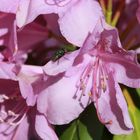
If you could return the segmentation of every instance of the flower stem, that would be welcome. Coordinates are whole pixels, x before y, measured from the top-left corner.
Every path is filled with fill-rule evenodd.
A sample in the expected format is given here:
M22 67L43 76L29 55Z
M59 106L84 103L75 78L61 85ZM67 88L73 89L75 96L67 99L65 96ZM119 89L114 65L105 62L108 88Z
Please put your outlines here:
M121 15L120 11L118 11L114 14L116 15L113 17L111 25L115 27L116 26L118 21L120 17L120 13Z
M113 4L112 0L108 0L107 8L106 15L106 20L108 24L111 24L112 16L112 8Z
M129 109L133 112L136 110L136 107L130 95L130 94L126 88L123 90L123 93L128 104Z

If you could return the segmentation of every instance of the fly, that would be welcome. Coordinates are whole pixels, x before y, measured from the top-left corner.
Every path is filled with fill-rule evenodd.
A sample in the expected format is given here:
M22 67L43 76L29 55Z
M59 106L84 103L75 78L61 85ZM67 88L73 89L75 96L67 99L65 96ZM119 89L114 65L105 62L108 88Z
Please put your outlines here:
M65 55L65 53L72 52L80 48L78 48L78 47L70 45L66 45L66 46L61 48L55 52L52 58L53 63L54 62L61 58L61 57Z

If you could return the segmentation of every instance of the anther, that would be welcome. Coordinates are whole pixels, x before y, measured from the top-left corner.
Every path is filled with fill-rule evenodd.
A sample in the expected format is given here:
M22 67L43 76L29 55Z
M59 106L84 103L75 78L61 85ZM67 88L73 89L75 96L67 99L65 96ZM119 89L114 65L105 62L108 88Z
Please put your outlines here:
M3 98L7 100L9 99L9 97L5 95L3 95Z
M84 109L85 108L83 104L81 102L79 103L82 108Z
M89 97L92 97L92 93L90 93L92 92L88 93Z
M81 83L80 90L84 90L86 87L84 83Z
M0 96L0 103L3 103L4 101L9 99L9 97L3 94L1 95Z
M13 112L14 111L8 110L8 115L16 117L19 116Z
M73 99L76 99L77 97L76 93L73 97Z
M101 87L103 90L104 93L106 90L106 85L104 81L101 81Z
M106 124L111 125L113 123L112 120L109 121L104 124L108 125Z

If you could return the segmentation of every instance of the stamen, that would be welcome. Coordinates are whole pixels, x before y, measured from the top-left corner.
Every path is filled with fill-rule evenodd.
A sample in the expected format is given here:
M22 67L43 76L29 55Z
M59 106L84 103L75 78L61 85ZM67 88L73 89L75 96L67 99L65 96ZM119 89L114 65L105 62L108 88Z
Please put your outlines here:
M20 124L23 120L26 115L26 113L24 113L22 117L21 117L19 121L15 122L13 122L14 121L18 118L16 118L13 120L12 121L12 122L6 122L9 124L13 126L16 126Z
M8 115L15 117L19 116L19 115L14 113L13 111L9 110L8 111Z
M0 113L1 113L6 116L7 116L7 114L4 110L0 110L2 111Z
M80 77L81 77L80 80L79 79L76 85L77 89L73 97L75 100L77 98L77 94L79 90L81 94L80 95L79 99L77 100L81 101L82 96L85 96L85 92L86 86L90 77L91 69L92 71L91 64L88 64L87 66L82 73Z
M92 92L88 93L89 97L92 97L92 93L90 93Z
M25 116L28 110L28 108L23 100L23 102L22 102L19 100L15 107L11 110L7 110L6 112L6 108L3 106L1 107L0 116L0 123L6 123L10 125L15 126L21 123ZM9 98L10 100L12 99L10 98Z
M81 81L80 90L84 90L86 87L86 85L82 82Z
M109 124L110 125L114 122L111 120L105 123L106 125Z
M105 92L107 88L105 81L103 81L105 80L101 81L101 87L103 90L103 92Z
M79 103L82 108L85 109L84 105L80 102L81 103Z
M98 93L100 92L96 91L99 89L97 88L99 83L98 79L99 77L99 60L97 57L96 59L93 65L94 65L95 68L94 69L93 77L94 75L93 80L92 93L93 102L94 101L96 101L98 97Z
M3 95L3 99L4 97L7 101L9 98L9 97L5 95Z
M100 70L101 74L100 78L101 80L100 85L101 83L101 88L103 91L104 93L107 89L107 84L108 76L105 71L105 67L103 65L101 60L100 63Z
M9 97L3 94L1 95L0 96L0 103L3 103L4 101L9 99Z

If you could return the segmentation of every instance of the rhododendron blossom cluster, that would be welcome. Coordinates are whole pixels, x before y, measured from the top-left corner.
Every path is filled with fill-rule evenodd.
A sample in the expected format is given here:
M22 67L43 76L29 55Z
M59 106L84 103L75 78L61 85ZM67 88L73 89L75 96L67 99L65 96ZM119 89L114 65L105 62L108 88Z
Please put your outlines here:
M55 131L56 125L64 125L69 123L78 118L87 107L91 104L95 107L98 120L108 129L110 133L118 135L125 134L131 134L135 128L130 117L128 109L129 102L123 93L122 89L127 87L134 88L140 88L140 66L139 62L140 30L140 1L134 0L125 1L113 0L24 0L0 0L0 84L0 140L58 140L59 138Z

